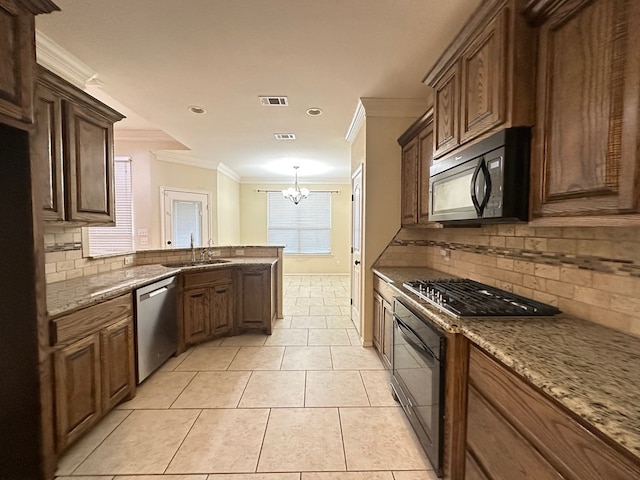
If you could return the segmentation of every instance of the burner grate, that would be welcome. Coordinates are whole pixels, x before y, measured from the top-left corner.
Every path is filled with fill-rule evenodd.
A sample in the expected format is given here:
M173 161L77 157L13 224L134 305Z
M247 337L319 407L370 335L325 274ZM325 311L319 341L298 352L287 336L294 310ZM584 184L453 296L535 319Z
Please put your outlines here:
M434 279L432 280L414 280L403 284L406 288L428 302L442 310L455 316L550 316L561 312L556 307L529 299L516 294L468 279Z

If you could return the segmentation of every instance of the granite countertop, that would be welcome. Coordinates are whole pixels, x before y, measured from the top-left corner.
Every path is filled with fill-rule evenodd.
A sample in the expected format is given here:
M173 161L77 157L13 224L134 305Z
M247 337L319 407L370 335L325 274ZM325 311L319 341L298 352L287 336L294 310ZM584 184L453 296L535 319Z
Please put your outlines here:
M48 316L54 316L113 297L126 293L134 289L164 278L184 272L213 269L227 268L236 265L271 265L277 262L277 257L229 257L225 263L174 268L167 267L157 264L138 266L117 270L111 272L83 277L47 284L47 312Z
M506 318L479 317L453 318L432 307L402 286L402 282L414 279L451 278L451 275L426 268L380 267L372 270L411 302L417 309L445 331L461 334L508 366L633 454L640 458L640 339L594 323L578 319L562 314L550 317Z

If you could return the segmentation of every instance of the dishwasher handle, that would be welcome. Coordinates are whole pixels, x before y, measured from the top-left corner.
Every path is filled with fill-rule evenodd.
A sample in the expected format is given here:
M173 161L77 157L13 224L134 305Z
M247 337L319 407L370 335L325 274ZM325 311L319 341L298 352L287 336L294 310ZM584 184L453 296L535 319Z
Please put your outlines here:
M139 291L138 296L138 302L143 302L151 299L155 297L166 293L175 288L175 282L172 282L165 285L159 287L148 292L143 293Z
M149 293L148 294L148 298L151 298L155 296L163 293L168 291L167 287L161 287L161 288L156 290Z

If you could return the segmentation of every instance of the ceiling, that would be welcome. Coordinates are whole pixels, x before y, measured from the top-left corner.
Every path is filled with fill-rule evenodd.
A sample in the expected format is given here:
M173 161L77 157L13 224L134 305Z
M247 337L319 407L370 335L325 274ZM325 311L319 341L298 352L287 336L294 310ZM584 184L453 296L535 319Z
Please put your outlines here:
M221 161L245 181L289 181L293 176L293 165L299 165L300 182L344 182L350 179L350 144L345 138L360 98L428 99L428 88L420 81L481 0L235 0L55 0L61 11L37 17L36 28L97 73L103 90L129 118L116 125L117 130L161 130L190 149L189 155L216 167ZM263 107L258 101L260 95L288 97L288 107ZM275 140L274 133L295 133L296 141ZM305 113L311 106L323 109L323 115L312 117ZM196 105L208 111L203 115L193 115L187 107Z

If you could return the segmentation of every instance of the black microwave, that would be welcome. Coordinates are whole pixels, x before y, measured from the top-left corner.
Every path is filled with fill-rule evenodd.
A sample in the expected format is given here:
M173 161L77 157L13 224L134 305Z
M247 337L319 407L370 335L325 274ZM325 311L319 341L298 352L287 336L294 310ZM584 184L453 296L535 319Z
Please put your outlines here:
M512 127L498 132L449 157L434 161L430 169L429 193L430 197L429 220L448 224L471 225L485 223L501 223L523 221L528 221L530 143L531 127Z

